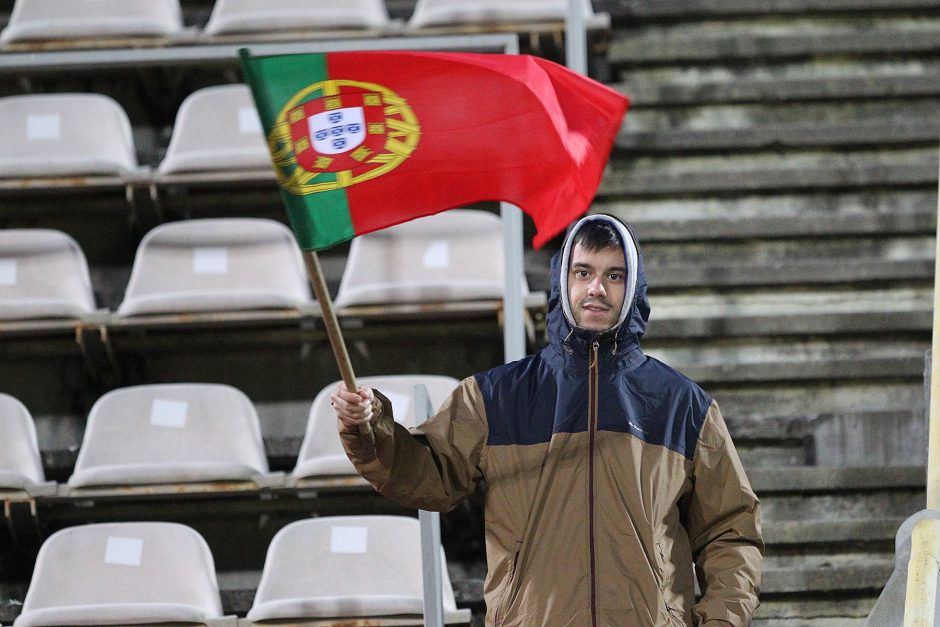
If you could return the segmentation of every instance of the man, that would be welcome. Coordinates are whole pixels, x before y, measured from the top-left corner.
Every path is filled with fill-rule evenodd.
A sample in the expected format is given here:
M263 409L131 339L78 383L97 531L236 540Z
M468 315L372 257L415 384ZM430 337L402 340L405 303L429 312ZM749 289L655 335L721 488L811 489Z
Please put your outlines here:
M345 449L361 474L383 495L406 506L446 512L471 493L482 478L487 482L485 513L488 573L484 588L488 626L646 627L748 625L758 602L763 547L759 524L759 509L716 403L696 384L641 351L639 343L650 314L642 261L633 235L624 223L610 216L596 215L578 221L553 259L548 319L549 345L536 354L465 379L432 419L410 432L393 421L389 400L365 387L352 394L340 385L332 396ZM356 430L363 421L372 421L374 444ZM704 596L695 603L693 560Z

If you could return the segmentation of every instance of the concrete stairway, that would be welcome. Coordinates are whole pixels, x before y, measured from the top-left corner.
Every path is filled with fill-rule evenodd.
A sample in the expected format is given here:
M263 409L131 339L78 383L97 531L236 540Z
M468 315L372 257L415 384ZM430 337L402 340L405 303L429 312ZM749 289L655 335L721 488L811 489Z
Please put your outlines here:
M923 369L930 338L940 122L940 0L739 0L610 0L603 9L615 16L608 61L613 85L631 97L632 103L594 209L621 215L634 225L646 257L653 311L646 348L705 386L719 401L762 504L767 553L762 603L754 625L861 626L892 570L894 535L901 521L924 506Z

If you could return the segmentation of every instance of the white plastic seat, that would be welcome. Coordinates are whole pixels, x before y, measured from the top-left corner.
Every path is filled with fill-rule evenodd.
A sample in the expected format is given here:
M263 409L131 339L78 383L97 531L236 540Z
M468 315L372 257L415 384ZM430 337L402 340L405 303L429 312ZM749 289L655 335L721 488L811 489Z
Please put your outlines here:
M104 175L120 176L137 168L135 152L130 122L125 112L116 101L104 95L67 93L13 96L0 98L0 118L4 122L0 127L0 178L11 178Z
M568 12L568 0L457 0L418 0L408 26L412 28L452 25L471 25L557 21L564 20ZM583 0L584 16L589 17L594 15L590 0Z
M410 616L419 620L423 614L423 588L419 521L413 518L394 516L344 516L303 520L288 525L276 534L269 546L261 579L252 608L247 615L249 621L283 621L296 625L299 618L379 618L385 616ZM469 610L457 610L450 579L443 568L443 603L446 623L469 623Z
M500 219L494 214L478 210L455 209L363 235L352 241L346 266L336 299L336 306L442 302L490 299L502 299L504 292L504 257ZM520 288L525 295L529 293L523 277Z
M293 479L330 476L357 475L356 470L346 455L337 433L336 416L330 403L330 394L336 389L337 381L319 392L311 407L304 439L298 457L298 461L291 475ZM426 387L432 406L436 411L459 383L456 379L444 376L428 375L394 375L385 376L362 377L357 380L359 384L377 389L392 402L394 416L397 422L408 428L415 427L414 385L422 384Z
M187 172L257 169L271 169L271 159L257 112L247 85L235 84L203 88L192 93L183 102L177 114L170 143L165 157L157 169L160 174Z
M183 30L182 14L178 0L16 0L8 24L0 36L0 43L31 41L141 36L151 37L176 35Z
M94 311L95 303L87 263L82 250L71 237L59 231L44 229L0 229L0 320L18 320L48 318L70 318Z
M384 0L216 0L209 20L203 32L208 35L216 35L251 32L299 30L321 30L343 28L380 28L387 25L389 20Z
M262 309L297 308L311 301L310 289L302 257L290 229L273 220L249 218L241 219L220 218L182 221L160 225L146 234L139 245L128 286L118 312L122 315Z
M0 489L25 489L31 486L46 483L39 451L34 422L28 409L16 398L0 393L0 440L3 444L0 448Z
M178 622L209 624L223 617L213 558L204 539L192 529L181 524L156 522L129 522L123 523L93 524L67 528L54 533L42 545L21 614L14 623L14 627L36 627L52 625L131 625Z
M99 398L90 411L74 471L68 482L70 488L111 485L157 484L217 481L252 481L267 473L268 467L258 418L254 405L242 392L230 386L217 384L158 384L128 387L111 391Z

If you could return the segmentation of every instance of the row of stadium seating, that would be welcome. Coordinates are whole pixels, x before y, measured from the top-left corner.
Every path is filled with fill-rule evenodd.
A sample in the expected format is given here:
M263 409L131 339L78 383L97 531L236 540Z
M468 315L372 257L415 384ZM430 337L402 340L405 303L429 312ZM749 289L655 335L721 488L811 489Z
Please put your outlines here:
M288 228L276 221L258 218L219 218L188 220L163 224L151 230L141 241L122 303L115 312L120 316L206 312L287 309L311 313L311 293L302 257ZM357 238L352 244L336 300L337 307L498 300L503 296L503 257L499 217L482 210L454 210ZM108 313L95 307L95 298L85 258L77 243L63 232L47 229L0 229L0 321L69 318Z
M389 18L384 0L216 0L209 21L202 30L184 26L179 0L17 0L8 24L0 35L0 44L12 45L25 42L114 38L158 38L175 44L228 35L347 29L363 29L393 34L443 26L464 26L476 24L512 24L564 20L568 10L568 0L418 0L414 11L406 26ZM588 19L594 18L593 10L587 0L579 0Z
M281 529L270 543L257 593L245 620L224 615L213 555L202 536L190 527L178 523L154 522L101 523L66 528L50 536L42 546L22 610L13 627L38 627L46 625L122 625L195 623L210 626L328 624L367 624L352 621L368 619L368 624L422 624L423 588L420 530L417 519L399 516L339 516L297 521ZM457 609L446 567L442 574L444 616L446 624L470 624L470 611ZM383 617L394 617L391 622L382 622Z
M223 482L248 482L247 489L328 485L341 477L343 485L350 485L349 477L359 477L346 457L336 432L336 420L329 397L338 383L332 383L319 392L311 405L304 439L292 473L270 473L257 410L247 395L229 385L188 383L139 385L116 389L98 398L89 413L75 468L66 485L46 481L32 417L28 409L14 397L0 393L0 491L24 491L33 496L80 496L92 488L99 494L108 487L147 486ZM459 382L451 377L428 375L391 375L359 378L359 384L378 388L390 399L397 422L412 428L418 419L414 399L414 385L424 385L432 407L439 407Z

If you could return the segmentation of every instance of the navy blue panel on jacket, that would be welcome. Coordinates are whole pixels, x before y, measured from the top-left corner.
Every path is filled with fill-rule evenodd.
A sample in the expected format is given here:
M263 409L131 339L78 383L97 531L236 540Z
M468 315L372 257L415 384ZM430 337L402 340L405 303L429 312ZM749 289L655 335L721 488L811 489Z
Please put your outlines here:
M636 264L627 263L629 272L635 272L635 292L627 302L628 311L622 324L612 330L598 334L575 327L563 311L560 275L567 270L570 233L563 249L552 259L552 291L549 298L548 327L549 345L534 355L475 375L484 400L489 428L488 446L537 444L549 442L553 433L578 433L588 430L588 362L592 347L597 344L600 360L598 390L598 429L632 435L652 445L663 446L691 459L707 412L712 400L698 385L658 360L643 355L639 344L650 315L642 257L627 226L614 217L595 215L584 219L609 221L618 231L625 248L635 254Z

